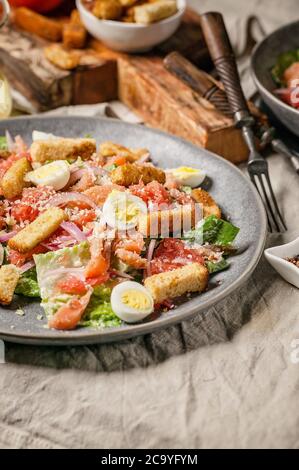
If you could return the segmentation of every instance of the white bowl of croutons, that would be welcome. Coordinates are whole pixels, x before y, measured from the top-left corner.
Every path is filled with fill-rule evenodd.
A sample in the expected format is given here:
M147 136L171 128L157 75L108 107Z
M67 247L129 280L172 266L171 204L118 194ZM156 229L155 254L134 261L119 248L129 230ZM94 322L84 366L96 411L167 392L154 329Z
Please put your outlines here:
M131 53L144 52L149 50L166 40L174 33L179 26L186 8L186 0L76 0L77 7L80 13L81 20L90 34L96 38L102 41L111 48L118 51Z

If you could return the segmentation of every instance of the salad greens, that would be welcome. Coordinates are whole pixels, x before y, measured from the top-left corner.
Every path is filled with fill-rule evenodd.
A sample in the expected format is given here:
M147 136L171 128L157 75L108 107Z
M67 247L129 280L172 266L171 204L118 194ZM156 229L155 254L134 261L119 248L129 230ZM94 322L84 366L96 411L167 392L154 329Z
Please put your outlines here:
M83 326L98 327L116 327L121 325L121 321L115 314L112 309L110 301L111 293L112 289L106 286L99 286L94 289L93 294L80 324Z
M299 48L294 50L288 51L279 55L277 59L277 61L275 65L272 69L271 71L272 77L275 82L279 87L284 86L283 77L285 70L295 62L299 61Z
M84 268L87 264L90 258L89 246L88 242L83 242L70 248L65 248L55 251L51 251L44 254L34 255L34 259L36 266L37 277L40 288L41 297L43 301L52 296L57 279L66 274L68 269L74 273L79 272L80 268Z
M16 288L15 293L18 294L29 297L40 297L40 291L39 286L37 281L37 277L36 268L34 267L22 274L20 278Z
M42 302L41 304L47 315L54 315L58 309L69 301L73 296L69 294L56 294L55 287L57 280L64 276L66 272L80 274L87 264L90 258L89 246L87 241L70 248L66 248L53 252L49 252L45 254L35 255L34 259L36 263L36 271L41 293ZM110 327L121 325L121 320L116 316L111 307L110 299L111 293L111 288L102 285L94 288L92 296L83 318L80 324L83 326L102 327Z
M222 257L218 262L207 261L206 264L210 274L214 273L227 269L229 266L229 264L226 258Z
M5 136L0 136L0 150L7 150L8 148L7 144L7 140Z
M186 233L183 237L190 241L194 241L200 243L206 243L225 246L231 244L237 236L239 229L232 224L224 220L216 218L213 214L201 221L197 228Z
M88 242L83 242L70 248L65 248L52 252L48 252L44 254L34 255L34 260L36 264L37 279L40 289L40 294L42 301L41 305L45 310L47 315L52 315L64 304L68 302L73 296L66 294L61 294L57 295L55 292L55 288L57 281L68 273L79 274L84 270L90 258L90 255Z
M189 242L194 243L215 245L225 247L230 245L235 239L239 231L239 228L224 220L216 218L213 214L201 221L197 228L186 233L185 237ZM210 273L210 274L218 272L228 268L229 264L224 253L218 262L206 261L206 265Z

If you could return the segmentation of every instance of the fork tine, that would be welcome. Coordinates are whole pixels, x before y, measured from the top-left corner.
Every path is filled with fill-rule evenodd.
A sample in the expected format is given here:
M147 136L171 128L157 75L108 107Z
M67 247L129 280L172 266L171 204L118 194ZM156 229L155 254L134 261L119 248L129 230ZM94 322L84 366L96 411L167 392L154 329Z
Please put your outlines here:
M264 204L265 210L267 218L269 229L269 230L272 234L273 230L269 216L267 209L265 206L265 202ZM260 191L255 180L255 179L254 175L250 173L250 176L251 180L254 185L260 196L261 198ZM264 200L261 197L262 201Z
M257 175L260 183L265 200L268 211L268 212L271 216L272 220L273 221L277 231L279 232L280 230L280 228L274 213L267 193L266 190L262 176L262 174L259 174Z
M277 203L275 195L273 191L269 176L268 172L266 172L265 175L268 185L272 200L276 211L279 218L284 229L287 230L287 227L282 216Z

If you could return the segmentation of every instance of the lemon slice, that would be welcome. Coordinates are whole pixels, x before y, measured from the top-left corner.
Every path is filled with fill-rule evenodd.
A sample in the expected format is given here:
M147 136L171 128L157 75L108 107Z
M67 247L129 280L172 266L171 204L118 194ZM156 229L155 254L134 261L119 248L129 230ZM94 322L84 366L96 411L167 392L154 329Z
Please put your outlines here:
M3 74L0 73L0 118L5 118L9 117L12 111L13 104L12 102L12 98L9 85L6 79Z

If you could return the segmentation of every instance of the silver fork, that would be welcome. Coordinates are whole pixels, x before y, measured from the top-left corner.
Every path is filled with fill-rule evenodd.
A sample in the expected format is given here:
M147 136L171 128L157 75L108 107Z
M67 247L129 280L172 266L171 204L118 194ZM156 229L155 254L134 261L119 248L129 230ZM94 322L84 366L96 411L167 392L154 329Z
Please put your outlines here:
M249 149L248 171L252 182L258 191L264 203L267 215L269 228L271 232L275 230L279 231L288 230L279 209L272 187L270 180L267 161L259 153L256 148L253 127L255 123L253 116L251 115L241 86L240 79L233 51L221 13L212 12L201 15L201 27L211 56L221 80L223 82L229 104L237 127L241 129L246 143Z
M242 125L242 132L249 149L250 153L248 161L248 172L252 182L255 186L263 201L266 211L268 222L270 232L287 230L287 227L279 209L269 176L268 163L265 159L256 149L253 132L251 126Z

